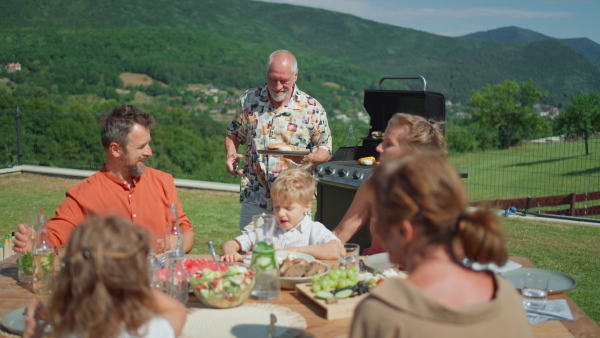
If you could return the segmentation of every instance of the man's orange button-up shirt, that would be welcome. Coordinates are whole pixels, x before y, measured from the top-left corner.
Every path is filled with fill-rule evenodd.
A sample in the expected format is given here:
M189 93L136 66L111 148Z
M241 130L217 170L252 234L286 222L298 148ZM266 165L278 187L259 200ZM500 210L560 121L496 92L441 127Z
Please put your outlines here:
M48 221L49 236L54 245L61 245L66 243L73 228L79 225L85 220L92 216L106 217L111 216L120 216L128 219L138 225L148 229L155 238L163 238L168 222L170 203L177 203L180 226L183 232L194 230L187 216L183 211L181 203L178 199L173 177L161 171L147 167L145 171L141 176L134 178L130 188L125 180L116 177L104 168L85 179L79 184L67 189L65 200L56 208L56 215Z

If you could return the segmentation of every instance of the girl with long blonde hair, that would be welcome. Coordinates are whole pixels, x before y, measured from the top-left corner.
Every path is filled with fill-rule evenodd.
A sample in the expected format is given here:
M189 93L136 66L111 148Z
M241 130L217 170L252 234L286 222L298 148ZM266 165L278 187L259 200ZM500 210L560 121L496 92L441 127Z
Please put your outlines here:
M174 337L181 332L186 318L186 309L183 304L150 287L149 265L150 241L147 231L127 220L120 218L95 218L73 229L69 239L62 267L48 305L49 321L56 337ZM25 337L36 337L40 332L41 327L36 327L36 314L40 309L39 301L34 299L28 308Z

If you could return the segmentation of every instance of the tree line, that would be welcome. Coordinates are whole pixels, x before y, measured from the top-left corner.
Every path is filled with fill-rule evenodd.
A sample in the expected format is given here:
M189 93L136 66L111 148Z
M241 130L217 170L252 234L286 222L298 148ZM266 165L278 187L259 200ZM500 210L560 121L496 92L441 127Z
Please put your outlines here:
M457 119L450 114L447 119L446 136L450 152L468 152L492 149L504 149L519 145L534 132L537 137L561 134L569 138L582 138L588 154L587 139L600 131L600 96L596 93L575 95L564 107L563 114L553 121L540 116L532 107L546 94L530 80L520 84L512 81L506 81L493 85L487 85L475 92L469 101L472 119ZM104 161L104 153L100 143L98 119L101 115L123 101L109 100L84 105L79 103L63 106L50 99L17 97L6 93L0 96L0 139L3 145L0 154L0 166L16 163L15 107L19 106L21 110L22 145L25 163L93 169L98 169ZM183 109L141 104L158 119L153 131L153 155L148 161L149 165L182 177L221 182L231 182L231 178L224 170L224 153L223 142L228 120L218 121L208 114L199 114ZM330 114L330 122L335 150L344 144L349 124L353 124L357 139L367 136L370 125L357 120L346 122L332 119Z

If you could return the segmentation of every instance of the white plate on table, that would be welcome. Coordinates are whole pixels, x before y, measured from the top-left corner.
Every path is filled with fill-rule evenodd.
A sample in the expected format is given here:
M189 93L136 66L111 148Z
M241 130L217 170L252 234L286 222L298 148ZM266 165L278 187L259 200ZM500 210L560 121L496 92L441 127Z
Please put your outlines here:
M26 307L22 307L12 311L5 315L2 319L2 325L7 331L15 334L20 335L24 332L25 328L25 313ZM45 333L48 334L52 333L52 329L50 326L46 326Z
M572 277L566 274L557 271L535 268L520 268L518 269L500 273L504 278L508 279L512 282L516 289L521 289L521 283L520 278L527 273L534 273L548 277L548 294L555 294L562 293L571 289L576 285L576 280Z
M390 262L388 253L380 253L375 255L367 256L363 261L363 262L368 271L373 272L381 272L388 269L397 267L392 263Z

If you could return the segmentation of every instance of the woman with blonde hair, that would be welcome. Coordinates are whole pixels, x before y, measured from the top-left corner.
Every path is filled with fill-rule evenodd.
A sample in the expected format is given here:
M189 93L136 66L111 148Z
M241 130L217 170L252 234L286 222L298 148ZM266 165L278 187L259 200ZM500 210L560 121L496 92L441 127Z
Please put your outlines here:
M48 305L49 323L53 327L54 337L175 337L181 332L186 318L186 307L178 301L150 287L149 265L150 241L147 231L127 220L120 218L111 218L103 219L95 218L73 229L68 242L66 256ZM43 330L43 325L36 325L41 308L39 300L34 299L28 308L24 337L37 337Z
M511 282L488 271L475 271L460 264L453 249L460 247L466 257L476 262L503 265L508 257L500 224L493 211L488 209L468 210L468 201L465 189L455 170L436 152L407 151L401 157L389 158L375 170L370 181L374 194L373 212L375 217L373 233L389 254L391 263L400 265L409 272L408 280L389 279L375 289L356 309L350 337L531 337L531 331L518 293Z
M392 154L396 154L405 150L413 148L435 150L440 151L445 157L446 153L446 144L443 131L443 124L439 122L428 120L420 116L404 113L397 113L392 116L384 133L383 141L378 145L376 149L380 154L382 160ZM333 232L343 243L348 242L353 235L368 221L371 216L372 193L369 188L368 180L360 186L350 206L342 219ZM363 251L363 255L370 255L385 252L377 240L373 238L371 246Z

